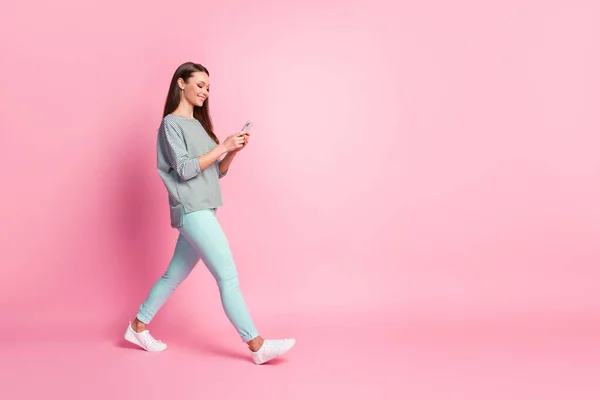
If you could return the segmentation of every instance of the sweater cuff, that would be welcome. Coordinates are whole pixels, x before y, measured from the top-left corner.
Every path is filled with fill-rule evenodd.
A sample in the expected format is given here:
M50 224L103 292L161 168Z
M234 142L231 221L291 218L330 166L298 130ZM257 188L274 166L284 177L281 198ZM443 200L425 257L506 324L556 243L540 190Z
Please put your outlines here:
M217 163L217 170L219 178L221 178L227 175L228 171L228 170L223 173L221 173L220 166L221 161L220 159Z
M202 173L200 164L199 159L200 158L196 157L194 159L194 164L196 171L198 175Z

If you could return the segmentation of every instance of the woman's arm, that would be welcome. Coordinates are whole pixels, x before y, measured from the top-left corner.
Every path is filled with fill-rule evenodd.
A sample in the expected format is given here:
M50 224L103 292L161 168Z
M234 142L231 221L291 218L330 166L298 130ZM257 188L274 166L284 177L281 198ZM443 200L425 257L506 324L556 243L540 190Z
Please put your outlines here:
M199 175L202 171L215 162L218 162L218 168L220 177L224 176L236 151L243 147L246 141L243 135L239 134L230 136L222 143L218 145L211 151L199 157L190 158L183 139L177 131L167 123L163 123L163 135L164 145L169 163L181 179L187 181ZM220 164L225 160L225 164L223 169L224 173L221 173L221 168ZM218 161L225 153L229 153L222 161Z
M224 146L221 144L209 152L203 155L198 158L199 162L200 169L203 170L219 159L223 154L228 153Z
M233 160L238 152L243 149L247 145L248 141L249 133L245 132L242 132L236 135L238 137L242 136L243 141L239 147L232 151L229 151L225 157L218 163L218 167L219 177L221 178L226 175Z
M230 152L219 162L218 166L219 176L220 178L226 175L231 164L237 153L238 152Z
M209 152L199 157L190 157L188 153L183 139L175 128L171 126L167 123L163 121L163 141L169 163L176 172L180 179L187 181L199 175L203 170L216 161L227 152L227 146L224 144L219 145Z

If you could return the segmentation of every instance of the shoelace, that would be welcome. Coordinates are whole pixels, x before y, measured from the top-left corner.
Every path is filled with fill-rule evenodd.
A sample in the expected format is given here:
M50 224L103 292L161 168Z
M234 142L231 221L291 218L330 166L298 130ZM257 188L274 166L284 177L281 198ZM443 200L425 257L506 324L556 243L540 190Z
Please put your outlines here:
M161 341L156 339L151 335L149 331L145 331L143 334L143 335L147 342L147 344L157 344L162 343Z
M266 349L270 349L278 351L284 347L287 341L283 340L265 340L264 345Z

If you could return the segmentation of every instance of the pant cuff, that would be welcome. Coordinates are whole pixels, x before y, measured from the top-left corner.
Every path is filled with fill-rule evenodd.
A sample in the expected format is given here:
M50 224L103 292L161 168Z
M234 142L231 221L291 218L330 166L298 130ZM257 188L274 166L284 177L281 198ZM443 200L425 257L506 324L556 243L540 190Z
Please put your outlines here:
M241 336L244 343L246 343L260 336L258 333L254 333L256 334L246 334Z
M152 318L150 318L144 315L140 312L137 313L136 318L140 321L145 324L149 324L151 322Z

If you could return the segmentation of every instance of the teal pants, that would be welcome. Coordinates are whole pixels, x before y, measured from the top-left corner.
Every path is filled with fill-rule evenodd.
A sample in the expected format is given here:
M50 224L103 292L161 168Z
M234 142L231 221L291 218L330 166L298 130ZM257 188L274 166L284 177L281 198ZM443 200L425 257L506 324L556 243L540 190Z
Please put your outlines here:
M166 271L152 287L147 297L140 307L137 318L144 323L148 324L178 286L190 273L197 263L201 259L215 279L220 291L221 303L228 318L242 338L245 343L259 336L251 318L239 288L238 275L232 254L226 237L216 217L216 210L212 209L192 212L184 215L183 224L179 229L179 235L173 256Z

